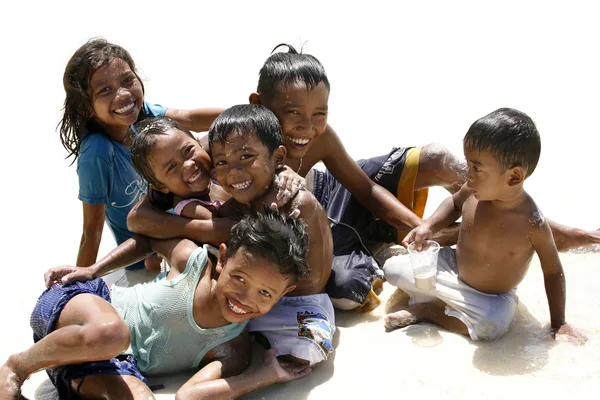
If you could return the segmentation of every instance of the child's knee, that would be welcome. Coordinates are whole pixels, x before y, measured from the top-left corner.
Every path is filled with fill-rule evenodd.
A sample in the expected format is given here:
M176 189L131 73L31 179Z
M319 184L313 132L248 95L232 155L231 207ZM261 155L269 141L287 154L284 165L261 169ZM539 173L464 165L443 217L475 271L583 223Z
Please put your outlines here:
M97 353L100 358L111 358L127 349L130 343L130 335L129 330L125 323L120 319L115 319L108 321L104 321L101 323L97 323L85 325L81 330L81 338L86 347Z

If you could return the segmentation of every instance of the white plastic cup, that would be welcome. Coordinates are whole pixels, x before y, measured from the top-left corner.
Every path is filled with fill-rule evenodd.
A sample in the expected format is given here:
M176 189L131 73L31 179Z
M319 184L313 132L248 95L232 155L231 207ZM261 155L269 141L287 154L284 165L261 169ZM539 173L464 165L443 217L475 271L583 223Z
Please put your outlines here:
M437 262L440 246L437 242L430 240L426 240L422 242L422 247L420 251L416 249L415 242L409 243L408 250L410 261L414 276L416 288L428 290L433 289L436 284Z

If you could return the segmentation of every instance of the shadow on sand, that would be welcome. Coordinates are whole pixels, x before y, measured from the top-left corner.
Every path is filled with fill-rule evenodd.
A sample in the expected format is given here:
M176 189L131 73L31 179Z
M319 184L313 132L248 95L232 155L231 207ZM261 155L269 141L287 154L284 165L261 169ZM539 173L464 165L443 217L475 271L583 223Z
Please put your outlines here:
M486 373L492 375L503 376L529 374L542 368L549 362L548 351L557 344L551 337L548 327L543 326L528 310L524 304L520 303L517 310L517 314L508 333L500 339L489 342L473 342L476 347L473 358L473 366Z

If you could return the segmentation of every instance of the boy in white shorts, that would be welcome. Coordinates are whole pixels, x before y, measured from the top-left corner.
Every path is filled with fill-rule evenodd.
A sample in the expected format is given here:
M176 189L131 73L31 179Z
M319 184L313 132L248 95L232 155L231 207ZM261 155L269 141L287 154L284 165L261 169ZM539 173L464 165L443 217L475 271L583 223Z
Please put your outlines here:
M549 224L533 200L524 190L523 183L536 167L541 149L540 137L533 121L526 114L513 109L501 108L483 117L473 123L463 139L464 152L468 163L467 182L456 194L445 200L430 218L409 233L402 242L406 246L412 241L419 250L424 240L432 237L435 232L462 217L462 222L456 249L446 248L441 250L438 259L437 285L431 291L416 288L409 263L403 255L391 258L384 267L384 272L389 283L399 287L411 296L409 308L386 316L385 325L389 328L399 328L422 321L431 322L449 331L469 336L474 340L499 338L507 332L514 317L518 302L515 293L517 286L525 276L534 253L539 257L543 272L553 334L566 335L581 344L587 339L565 321L566 288L563 270Z

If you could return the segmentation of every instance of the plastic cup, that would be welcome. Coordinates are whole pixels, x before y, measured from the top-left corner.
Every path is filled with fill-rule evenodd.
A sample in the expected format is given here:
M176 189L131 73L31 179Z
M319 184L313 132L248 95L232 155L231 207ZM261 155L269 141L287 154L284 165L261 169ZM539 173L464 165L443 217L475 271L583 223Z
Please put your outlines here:
M437 262L440 246L437 242L430 240L426 240L422 242L422 247L420 251L416 249L415 242L410 243L408 247L408 251L415 281L415 286L420 289L424 289L428 290L434 288L436 284Z

